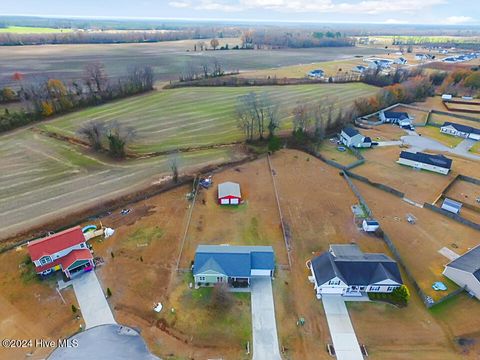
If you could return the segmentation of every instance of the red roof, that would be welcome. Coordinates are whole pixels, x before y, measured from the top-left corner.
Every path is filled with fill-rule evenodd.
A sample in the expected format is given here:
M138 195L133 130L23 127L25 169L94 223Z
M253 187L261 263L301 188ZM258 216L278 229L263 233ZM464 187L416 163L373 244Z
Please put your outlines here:
M28 243L27 248L31 257L32 261L35 261L46 255L52 255L60 251L68 248L85 242L86 240L80 226L77 226L52 235L44 238L32 241Z
M77 260L89 260L94 259L89 249L78 249L72 251L64 257L57 259L53 262L42 266L36 267L36 272L39 273L49 269L58 265L61 265L63 270L67 269L70 266Z

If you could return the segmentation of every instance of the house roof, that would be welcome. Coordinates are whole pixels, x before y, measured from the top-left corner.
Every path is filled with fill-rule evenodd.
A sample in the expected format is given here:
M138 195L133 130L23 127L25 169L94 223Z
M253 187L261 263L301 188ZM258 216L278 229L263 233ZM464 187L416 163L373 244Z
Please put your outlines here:
M218 197L221 198L228 196L234 196L240 198L241 198L240 186L238 183L230 182L225 182L218 185Z
M252 269L267 270L274 270L274 254L272 246L238 246L216 245L199 245L196 251L194 263L194 275L212 271L232 277L250 277Z
M311 262L317 283L317 285L321 285L336 277L340 278L346 285L359 285L364 286L374 284L386 280L393 280L394 282L402 284L402 280L398 266L396 262L384 254L376 254L364 253L359 249L357 245L332 245L329 251L313 259Z
M60 251L85 242L86 240L80 226L77 226L52 235L47 237L35 240L28 243L27 248L33 262L34 261L38 260L42 257L48 255L52 255Z
M446 122L441 126L443 127L441 128L450 126L452 127L458 131L467 133L480 134L480 129L478 129L468 126L460 124L450 122Z
M308 73L313 74L323 74L324 72L323 70L319 69L314 69L316 70L312 70Z
M384 114L386 118L393 118L403 120L408 119L410 118L408 114L409 113L403 112L385 111Z
M452 200L448 198L445 198L443 202L442 207L444 206L448 206L458 210L460 210L462 206L462 203Z
M371 143L372 141L370 137L365 137L363 140L364 143Z
M477 246L451 262L446 266L462 270L471 273L480 281L480 246Z
M36 267L36 272L39 273L49 269L58 265L61 265L62 269L65 270L77 261L80 260L89 260L94 259L89 249L78 249L72 251L65 256L57 259L53 262L45 265Z
M419 162L444 168L449 169L451 168L452 160L442 155L434 155L420 152L414 153L406 151L402 151L400 154L400 158Z
M342 129L343 132L350 137L352 137L359 134L359 131L356 129L352 127L346 127Z

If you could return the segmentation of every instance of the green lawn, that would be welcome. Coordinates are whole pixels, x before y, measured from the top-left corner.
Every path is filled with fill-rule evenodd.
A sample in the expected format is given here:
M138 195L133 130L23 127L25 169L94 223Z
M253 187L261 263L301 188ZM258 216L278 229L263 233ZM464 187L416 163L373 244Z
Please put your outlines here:
M328 97L337 103L337 108L344 108L360 97L369 96L377 92L378 88L359 83L348 84L323 84L288 86L243 87L186 88L158 91L73 113L40 125L43 129L71 136L76 136L76 132L82 124L90 120L99 120L107 122L117 121L136 129L138 137L132 145L131 150L144 153L233 142L243 140L243 133L237 128L235 113L238 97L252 91L259 92L267 92L272 100L281 106L282 123L280 128L288 130L291 126L291 110L298 103L312 103Z
M478 141L469 151L474 152L472 153L480 154L480 141Z
M54 28L34 27L8 26L10 27L4 28L0 28L0 33L5 33L26 34L33 34L40 33L38 34L53 33L70 32L74 30L70 29L58 29Z

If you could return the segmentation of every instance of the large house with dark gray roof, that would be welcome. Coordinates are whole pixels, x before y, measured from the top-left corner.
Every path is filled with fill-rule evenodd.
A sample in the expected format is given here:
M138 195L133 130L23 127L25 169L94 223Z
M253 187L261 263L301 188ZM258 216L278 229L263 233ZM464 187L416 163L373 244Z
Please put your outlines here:
M480 300L480 245L479 245L446 265L443 274L458 285L465 288L468 292Z
M422 169L446 175L451 170L452 160L442 155L436 155L420 152L415 153L407 151L402 151L400 154L399 159L397 163L408 166L418 169Z
M235 287L242 287L249 286L251 278L258 277L272 277L274 272L274 252L272 246L241 246L219 245L199 245L196 250L193 268L194 279L197 286L209 286L218 283L226 283Z
M451 135L464 138L476 140L480 140L480 129L474 128L470 126L450 122L446 122L441 126L440 130L442 133Z
M359 131L352 127L346 127L341 130L340 136L340 140L344 145L348 147L363 148L367 148L372 146L372 141L370 137L366 137L362 135Z
M370 253L363 253L357 245L353 244L347 244L343 245L331 245L329 251L313 259L309 263L309 267L312 275L308 278L313 282L317 298L319 299L326 294L336 294L344 296L360 296L366 293L372 292L381 293L388 293L392 291L403 284L398 266L396 262L384 254Z
M410 126L412 123L412 119L408 113L404 112L387 111L384 111L380 112L379 117L382 122L388 123L397 124L402 127L403 126Z

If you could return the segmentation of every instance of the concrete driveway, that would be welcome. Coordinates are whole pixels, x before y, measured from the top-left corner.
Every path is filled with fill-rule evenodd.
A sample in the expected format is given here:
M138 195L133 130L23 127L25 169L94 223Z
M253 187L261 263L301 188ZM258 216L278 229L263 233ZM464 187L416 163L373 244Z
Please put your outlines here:
M86 329L88 329L99 325L112 324L116 324L114 317L105 296L96 274L93 270L82 274L72 280L71 279L73 286L80 309L86 325Z
M430 138L424 136L412 135L402 136L401 140L406 144L411 146L410 151L414 152L428 150L451 153L467 158L474 160L480 160L480 156L472 154L468 151L475 142L470 139L466 139L462 141L458 146L453 149L440 143L437 141Z
M279 349L274 306L274 305L271 279L269 278L252 278L251 283L251 303L252 315L253 337L253 360L281 360Z
M402 145L402 141L396 140L398 141L380 141L376 142L379 144L376 146L380 147L391 146L398 146Z
M325 311L330 332L335 350L337 360L363 360L363 356L360 349L356 335L354 330L343 298L339 295L322 295L322 301Z

